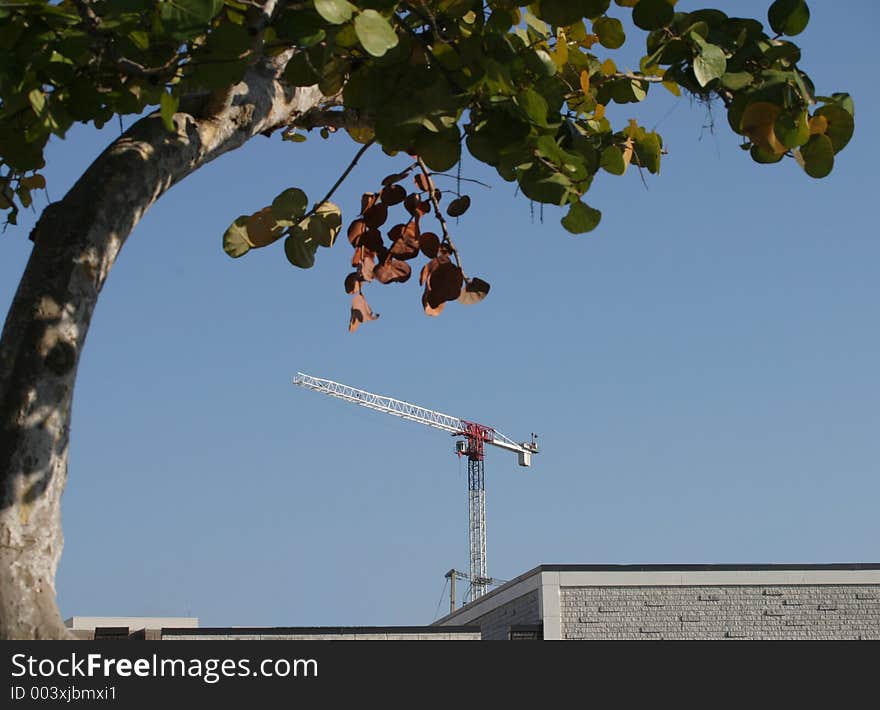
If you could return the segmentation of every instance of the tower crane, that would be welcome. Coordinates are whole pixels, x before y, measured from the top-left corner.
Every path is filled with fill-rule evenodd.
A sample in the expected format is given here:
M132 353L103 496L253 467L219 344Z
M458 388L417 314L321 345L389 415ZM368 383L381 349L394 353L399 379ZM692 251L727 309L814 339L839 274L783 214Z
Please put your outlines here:
M293 381L297 385L362 406L445 431L462 439L456 442L456 454L468 457L468 525L471 598L475 600L486 593L489 584L493 581L487 574L484 453L486 444L517 453L519 466L531 466L531 456L539 452L535 434L531 435L531 442L518 443L491 427L434 411L400 400L372 393L326 379L319 378L298 372Z

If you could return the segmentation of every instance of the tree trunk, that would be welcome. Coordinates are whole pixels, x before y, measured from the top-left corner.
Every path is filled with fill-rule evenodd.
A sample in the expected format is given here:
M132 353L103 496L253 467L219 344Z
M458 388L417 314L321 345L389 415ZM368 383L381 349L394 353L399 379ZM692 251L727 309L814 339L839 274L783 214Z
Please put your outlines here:
M166 130L157 114L140 120L101 154L62 200L46 207L31 236L34 247L8 315L0 344L0 639L69 638L55 600L55 574L63 544L59 503L66 480L71 404L78 363L98 296L125 240L148 208L170 187L207 162L240 146L257 134L289 123L294 117L327 101L314 87L285 92L269 68L253 68L242 82L197 118L181 112L175 116L176 134Z

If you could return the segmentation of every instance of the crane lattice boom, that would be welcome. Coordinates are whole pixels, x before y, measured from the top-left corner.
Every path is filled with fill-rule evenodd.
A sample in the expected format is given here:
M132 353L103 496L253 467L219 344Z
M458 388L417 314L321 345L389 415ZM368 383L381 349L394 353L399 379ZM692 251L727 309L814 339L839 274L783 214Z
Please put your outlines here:
M297 385L372 409L436 428L457 435L467 435L469 427L477 426L485 432L483 442L520 454L520 466L530 466L531 454L539 452L535 442L518 443L492 428L478 425L463 419L424 408L408 402L369 392L329 380L298 372L293 381Z
M476 599L485 594L491 581L487 574L484 461L484 445L488 444L517 453L520 466L531 465L531 456L539 451L533 434L532 441L520 444L489 427L428 409L400 400L372 393L329 380L315 377L302 373L297 373L294 384L378 411L436 428L464 438L457 446L457 453L468 457L468 501L470 564L470 575L472 599Z

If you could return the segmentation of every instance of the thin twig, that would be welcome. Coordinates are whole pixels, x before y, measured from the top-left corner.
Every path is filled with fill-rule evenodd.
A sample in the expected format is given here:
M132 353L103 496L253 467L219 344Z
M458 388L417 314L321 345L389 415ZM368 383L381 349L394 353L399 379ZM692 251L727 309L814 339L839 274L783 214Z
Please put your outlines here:
M312 209L303 216L298 223L299 224L315 214L319 206L330 200L335 192L357 164L359 160L366 151L376 140L372 139L361 147L345 170L330 189L323 199L315 204Z
M446 177L451 178L460 181L475 183L479 185L488 189L492 189L492 185L485 183L475 179L467 178L446 173L435 173L437 172L431 174L435 176Z
M445 218L444 218L435 194L436 188L428 168L420 156L417 160L418 165L427 182L429 198L434 208L436 218L440 224L443 235L443 242L451 249L457 265L464 275L464 272L458 250L450 238Z

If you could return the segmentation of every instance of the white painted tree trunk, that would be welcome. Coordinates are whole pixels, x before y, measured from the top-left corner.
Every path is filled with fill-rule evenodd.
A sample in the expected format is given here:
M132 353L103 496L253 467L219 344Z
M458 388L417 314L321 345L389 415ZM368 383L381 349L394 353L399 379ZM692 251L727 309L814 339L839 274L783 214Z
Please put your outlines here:
M314 86L286 93L271 70L254 68L207 116L175 115L177 133L169 133L156 115L142 119L101 154L62 200L47 206L32 234L33 250L8 315L0 342L0 639L68 638L55 599L55 575L63 544L60 502L66 480L71 404L78 363L98 296L123 244L146 210L170 187L207 162L238 147L257 134L288 124L293 117L326 101Z

